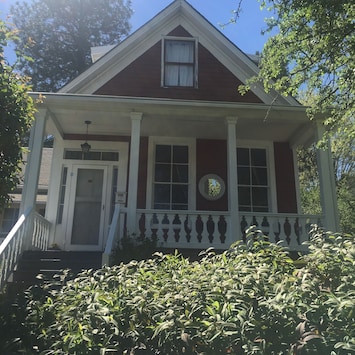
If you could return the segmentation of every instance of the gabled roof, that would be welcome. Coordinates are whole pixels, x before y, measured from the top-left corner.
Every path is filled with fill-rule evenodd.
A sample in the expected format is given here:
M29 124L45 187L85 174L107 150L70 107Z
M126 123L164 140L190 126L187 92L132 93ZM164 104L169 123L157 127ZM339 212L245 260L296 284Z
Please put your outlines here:
M174 30L176 27L181 26L193 36L198 38L200 43L210 52L233 74L244 83L249 78L258 74L258 68L254 62L243 52L229 40L204 17L188 3L184 0L175 0L151 20L140 28L98 60L88 69L61 89L59 93L88 94L93 94L113 77L119 73L154 45L161 40L163 36ZM251 91L257 96L266 104L273 104L298 106L300 104L296 100L291 97L286 98L278 96L276 92L266 93L261 84L255 84Z

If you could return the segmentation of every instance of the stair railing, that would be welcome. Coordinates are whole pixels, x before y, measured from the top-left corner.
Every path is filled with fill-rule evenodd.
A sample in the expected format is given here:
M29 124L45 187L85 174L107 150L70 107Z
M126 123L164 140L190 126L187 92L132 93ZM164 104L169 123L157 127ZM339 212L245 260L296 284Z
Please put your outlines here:
M50 222L45 219L31 208L30 208L21 215L16 223L4 240L0 245L0 289L2 289L5 285L13 271L23 251L25 250L34 248L43 250L47 249L48 245L50 228Z
M108 236L106 244L105 249L102 256L102 266L106 265L107 266L111 265L110 264L110 257L112 253L113 248L117 239L120 227L120 223L119 218L120 220L121 205L120 203L116 203L114 212L109 230Z
M51 223L38 213L34 211L34 227L32 241L32 247L42 250L47 250L48 248Z
M27 243L26 238L31 238L31 235L28 233L32 223L33 217L32 208L30 208L22 214L14 226L4 240L0 245L0 289L2 289L6 283L9 277L13 271L24 248Z

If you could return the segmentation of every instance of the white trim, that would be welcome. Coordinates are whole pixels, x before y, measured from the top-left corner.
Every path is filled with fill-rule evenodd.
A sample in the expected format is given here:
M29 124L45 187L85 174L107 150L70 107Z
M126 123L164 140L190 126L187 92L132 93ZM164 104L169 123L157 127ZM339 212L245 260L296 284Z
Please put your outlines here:
M188 164L189 168L189 193L188 210L196 210L196 140L193 138L167 137L149 137L148 150L148 159L147 178L147 182L146 209L152 209L153 203L153 184L154 164L155 160L154 151L155 145L159 144L176 145L185 145L189 147L189 160Z
M208 50L240 80L244 83L247 79L258 74L258 69L254 62L219 31L197 11L190 5L185 2L174 2L105 55L88 69L71 82L62 88L59 92L84 93L93 93L129 65L136 59L161 40L161 35L167 34L180 25L186 29L193 36L199 38L199 42ZM274 92L266 93L261 84L257 83L250 89L265 103L272 104L277 94ZM298 101L291 97L284 98L280 96L276 101L282 104L299 106Z
M130 148L129 171L128 195L127 210L127 230L130 235L136 232L136 226L138 186L139 161L140 143L140 136L141 124L143 113L135 112L131 112L130 116L131 120L131 139Z
M127 184L128 158L129 142L114 142L90 141L93 150L110 151L119 152L119 161L114 161L110 162L106 161L73 160L63 159L65 149L78 149L83 141L77 140L56 140L54 147L51 171L51 179L49 184L48 197L48 201L46 211L46 217L53 225L53 234L49 243L55 243L61 248L65 250L68 246L64 244L68 220L69 192L71 188L72 181L70 174L73 165L87 165L95 167L108 166L108 182L106 199L107 199L106 205L110 204L110 198L112 179L112 168L118 166L118 181L117 190L126 192ZM67 186L64 203L63 220L62 224L56 224L57 212L59 197L61 182L61 173L64 166L68 168ZM106 209L107 215L105 216L104 235L105 239L108 228L109 218L109 209Z
M237 144L236 148L252 148L250 149L256 148L256 149L260 148L266 150L267 161L267 165L269 184L269 213L277 213L278 208L277 205L277 197L276 178L275 165L274 146L273 142L267 141L240 140L237 140Z

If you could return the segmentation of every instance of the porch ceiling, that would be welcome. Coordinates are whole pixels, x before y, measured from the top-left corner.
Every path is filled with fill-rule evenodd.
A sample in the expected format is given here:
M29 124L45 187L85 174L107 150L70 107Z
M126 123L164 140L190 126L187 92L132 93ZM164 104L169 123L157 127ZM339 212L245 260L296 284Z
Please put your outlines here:
M288 106L269 106L258 104L249 104L160 99L85 95L59 94L46 94L43 102L40 107L48 109L49 115L47 133L64 135L73 134L85 134L86 128L85 121L89 119L92 123L89 128L90 135L130 135L131 126L130 117L131 112L143 112L143 118L141 128L141 136L174 136L225 139L227 132L226 117L237 117L237 139L269 140L276 141L291 141L302 144L313 136L313 125L306 116L305 108L301 106L292 107ZM38 93L32 93L33 98L38 97Z

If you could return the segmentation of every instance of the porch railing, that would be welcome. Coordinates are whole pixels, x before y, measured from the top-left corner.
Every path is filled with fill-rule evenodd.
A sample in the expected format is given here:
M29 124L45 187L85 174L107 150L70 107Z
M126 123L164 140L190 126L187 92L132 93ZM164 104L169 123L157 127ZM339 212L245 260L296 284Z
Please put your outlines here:
M32 249L32 248L45 250L48 246L50 227L51 224L40 215L29 208L26 212L21 215L16 223L4 240L0 245L0 289L2 289L13 271L22 253L26 249Z
M319 216L307 215L258 213L240 212L240 218L239 235L233 235L229 232L230 228L231 218L229 212L175 211L164 212L153 210L138 210L137 223L138 223L137 230L141 237L145 237L156 238L159 247L174 248L187 248L206 249L210 247L217 249L228 249L233 242L246 239L246 232L249 227L255 226L268 236L271 242L280 242L291 250L299 251L306 250L307 247L301 243L308 241L308 235L311 228L312 224L321 224L321 220Z

